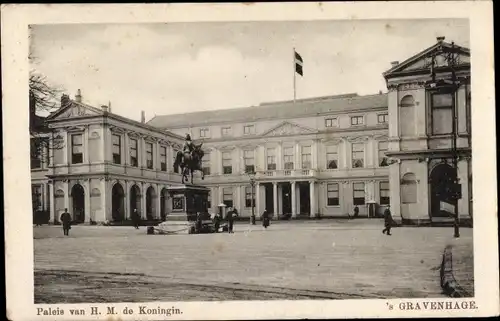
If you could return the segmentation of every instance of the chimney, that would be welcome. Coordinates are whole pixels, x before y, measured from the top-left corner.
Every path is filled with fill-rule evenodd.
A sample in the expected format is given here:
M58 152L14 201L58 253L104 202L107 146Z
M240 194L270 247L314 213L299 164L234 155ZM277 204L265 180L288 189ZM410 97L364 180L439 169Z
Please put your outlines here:
M141 111L141 123L145 123L145 111Z
M76 93L75 98L76 102L77 102L81 103L82 101L81 91L79 88L77 91L77 95Z
M437 42L440 43L444 41L445 39L445 37L443 36L438 36L440 37L436 37Z
M393 68L399 65L399 61L393 61L392 60L391 65Z
M102 105L101 108L102 110L105 114L108 113L108 106L104 105Z
M112 102L108 101L108 109L109 113L113 112L111 110L111 103Z
M70 98L67 94L63 94L61 97L61 107L63 107L69 104L70 102Z

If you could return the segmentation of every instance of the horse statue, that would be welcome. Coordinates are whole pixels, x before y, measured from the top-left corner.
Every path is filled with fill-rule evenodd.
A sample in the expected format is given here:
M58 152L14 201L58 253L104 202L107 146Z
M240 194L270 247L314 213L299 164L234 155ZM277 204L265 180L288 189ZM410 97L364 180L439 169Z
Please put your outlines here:
M202 159L204 155L202 148L203 143L198 145L194 145L192 153L180 151L177 152L174 164L174 169L180 167L182 176L182 182L183 184L188 181L188 175L190 175L191 184L193 184L193 173L197 170L202 173L202 181L204 178L204 173L202 169Z

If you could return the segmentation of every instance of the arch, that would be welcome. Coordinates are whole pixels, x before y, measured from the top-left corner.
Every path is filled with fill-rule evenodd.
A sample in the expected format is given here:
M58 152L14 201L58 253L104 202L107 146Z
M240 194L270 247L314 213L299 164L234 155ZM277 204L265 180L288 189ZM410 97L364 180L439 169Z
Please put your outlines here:
M160 210L161 220L164 221L166 220L167 213L166 212L167 208L168 192L166 188L162 188L160 194Z
M140 216L141 214L141 195L140 188L135 184L133 184L130 188L130 210L131 216L134 212L135 209Z
M77 183L75 184L74 184L71 190L72 209L73 213L73 221L76 223L83 223L85 220L85 190L82 185L81 185Z
M403 137L410 137L415 135L415 101L413 95L405 95L400 102L399 119L400 135Z
M111 194L112 196L112 220L115 221L121 221L125 220L125 193L123 188L121 184L117 183L113 185Z
M429 179L430 189L430 213L432 217L449 217L455 213L455 208L457 205L457 201L452 198L450 192L455 182L456 182L457 174L456 170L448 164L444 163L441 163L432 168Z
M152 220L155 218L156 206L156 201L155 203L156 197L156 193L153 186L149 186L146 191L146 216L148 220Z

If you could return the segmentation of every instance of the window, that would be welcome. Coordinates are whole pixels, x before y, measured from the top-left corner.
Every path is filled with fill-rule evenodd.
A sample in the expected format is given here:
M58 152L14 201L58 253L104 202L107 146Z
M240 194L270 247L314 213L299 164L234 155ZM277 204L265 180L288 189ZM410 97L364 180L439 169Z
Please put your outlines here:
M32 185L32 207L33 211L43 210L42 209L42 186L40 185Z
M244 128L244 134L246 135L253 134L255 133L255 129L254 125L245 125Z
M229 152L223 152L222 154L222 158L223 174L232 174L232 162L231 153Z
M153 169L153 144L151 143L146 143L146 164L148 169Z
M329 145L327 146L326 147L326 152L327 168L330 169L337 169L338 167L338 146L334 145Z
M209 129L207 128L203 128L201 129L200 130L200 137L202 138L209 137Z
M365 203L365 184L362 182L358 182L360 183L353 183L353 204L356 205L364 205Z
M40 139L38 138L31 138L31 147L30 145L31 150L30 155L31 153L31 169L38 169L42 167L42 153L43 155L42 148L42 144Z
M267 170L276 170L276 149L274 148L268 148L267 151Z
M417 191L416 178L414 174L412 173L408 173L403 176L403 178L401 184L401 200L403 204L416 203L417 201Z
M231 127L223 127L221 130L221 136L230 136L231 134Z
M301 155L302 169L310 169L312 164L311 163L311 146L302 146L301 149Z
M331 183L327 184L327 205L330 206L338 206L339 204L339 184L335 183Z
M285 147L283 148L284 160L284 169L287 170L292 170L294 167L294 152L293 147Z
M202 170L204 174L205 175L209 175L211 174L210 167L210 153L206 153L203 158L202 161Z
M75 134L71 136L71 140L72 150L71 148L72 154L72 159L71 157L72 164L76 164L83 163L83 145L82 134Z
M175 162L177 155L179 151L180 150L174 149L173 152L173 164L175 164ZM174 167L174 173L179 173L179 166L175 166L177 167Z
M353 143L352 146L352 167L355 168L363 168L364 166L364 144L362 143Z
M378 114L378 123L381 124L388 123L388 114Z
M116 164L121 164L121 136L116 134L113 134L112 137L112 147L113 163Z
M130 165L134 167L138 167L138 141L135 139L130 139L130 161Z
M383 181L379 183L380 191L380 205L386 205L390 204L389 184L389 182L387 181Z
M378 142L378 156L379 166L382 167L388 166L388 156L387 158L386 153L388 150L388 142Z
M160 157L161 167L161 171L167 171L167 148L164 146L160 146Z
M448 134L452 133L453 120L452 117L452 94L444 94L441 93L437 94L432 94L432 134Z
M325 121L325 127L336 127L337 125L337 118L326 118Z
M246 187L245 188L245 207L247 208L251 208L253 203L254 203L254 199L252 191L252 187L250 186Z
M364 121L363 116L351 116L351 125L355 126L356 125L363 125Z
M245 150L244 153L244 161L245 171L246 173L250 173L255 172L254 159L254 151L252 150Z
M229 209L229 207L233 207L233 189L231 188L223 188L223 202Z
M415 102L413 96L409 95L405 95L401 100L400 106L399 125L402 138L403 137L411 137L415 135L415 113L414 106Z

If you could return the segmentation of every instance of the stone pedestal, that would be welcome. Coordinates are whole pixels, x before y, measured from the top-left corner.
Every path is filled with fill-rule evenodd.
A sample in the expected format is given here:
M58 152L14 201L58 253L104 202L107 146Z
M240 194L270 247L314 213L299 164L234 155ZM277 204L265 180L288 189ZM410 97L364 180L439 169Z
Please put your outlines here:
M202 220L210 220L210 215L208 212L208 197L210 189L204 186L190 185L180 185L176 186L172 186L167 188L172 204L172 211L167 216L165 221L158 225L157 229L160 233L169 234L185 234L194 233L197 219L197 213L202 214Z

